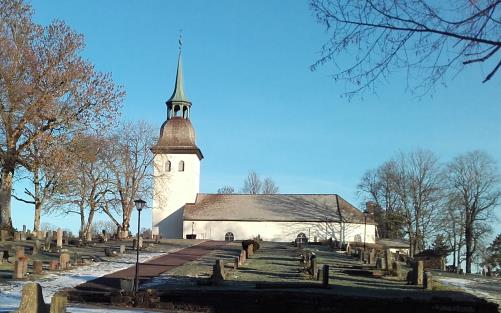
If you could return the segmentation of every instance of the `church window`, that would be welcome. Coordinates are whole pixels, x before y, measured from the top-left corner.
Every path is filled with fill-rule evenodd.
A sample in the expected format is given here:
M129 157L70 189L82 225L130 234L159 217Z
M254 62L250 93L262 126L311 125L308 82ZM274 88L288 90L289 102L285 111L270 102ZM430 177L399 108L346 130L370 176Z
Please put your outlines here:
M183 107L183 117L184 119L188 119L189 115L188 117L188 109L187 107Z
M180 172L184 172L185 168L185 164L184 161L180 161L179 164L178 171Z
M165 164L165 169L163 169L167 172L170 172L171 170L171 162L169 161L168 160Z
M300 233L297 235L296 242L299 243L305 243L309 240L308 239L304 233Z
M227 232L225 235L225 241L234 241L234 234L231 232Z

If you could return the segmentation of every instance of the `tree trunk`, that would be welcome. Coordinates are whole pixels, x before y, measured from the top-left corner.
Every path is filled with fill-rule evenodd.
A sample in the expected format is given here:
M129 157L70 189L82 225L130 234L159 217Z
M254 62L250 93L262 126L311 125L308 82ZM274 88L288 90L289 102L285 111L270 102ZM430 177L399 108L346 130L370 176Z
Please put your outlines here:
M41 214L42 204L40 200L41 199L40 194L40 188L39 173L37 168L33 172L34 193L35 197L34 202L35 202L34 223L33 229L35 233L39 232L40 231L40 227L41 221L40 222Z
M11 215L11 202L12 186L14 170L14 166L9 166L9 164L4 162L2 170L2 176L0 184L0 229L7 230L12 233L13 229Z
M472 246L473 242L472 229L472 225L467 224L465 228L465 236L466 256L466 263L465 268L467 274L471 273L471 267L473 259L473 255Z

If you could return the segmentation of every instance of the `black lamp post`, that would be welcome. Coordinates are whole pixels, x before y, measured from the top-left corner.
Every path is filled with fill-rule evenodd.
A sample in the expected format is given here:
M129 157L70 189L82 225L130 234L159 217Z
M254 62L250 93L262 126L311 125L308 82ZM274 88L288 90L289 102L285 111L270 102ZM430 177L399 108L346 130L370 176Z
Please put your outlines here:
M363 211L364 217L364 244L363 249L365 254L366 246L366 230L367 220L367 216L369 213L368 209Z
M139 248L140 228L140 215L143 208L145 207L146 203L144 200L140 199L134 201L136 209L137 209L138 213L138 229L137 233L136 252L136 263L135 270L134 287L134 291L135 295L138 292L139 288L138 289L139 283L138 273L139 265Z

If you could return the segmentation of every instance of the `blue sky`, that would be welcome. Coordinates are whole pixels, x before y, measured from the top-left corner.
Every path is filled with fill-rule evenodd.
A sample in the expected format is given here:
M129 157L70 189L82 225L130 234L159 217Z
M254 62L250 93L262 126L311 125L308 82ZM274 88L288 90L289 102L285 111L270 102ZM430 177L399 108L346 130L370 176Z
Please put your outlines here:
M377 94L369 94L349 100L340 97L345 86L330 79L330 66L311 73L309 67L319 56L320 47L328 38L322 26L317 24L306 1L84 1L58 1L36 0L31 3L35 10L35 20L42 25L59 18L85 36L86 48L83 55L95 64L99 70L112 73L115 81L124 86L127 92L122 116L124 120L146 120L159 128L166 116L165 102L171 94L174 82L178 50L177 39L181 28L184 35L183 57L186 93L193 103L192 119L197 135L197 142L206 157L202 162L201 192L214 192L223 185L231 185L239 189L249 170L274 178L283 193L337 193L358 206L362 200L356 197L356 185L365 170L378 166L398 152L421 148L433 150L444 163L458 154L477 149L484 150L501 163L501 74L488 84L482 84L481 80L487 69L477 68L468 69L434 94L420 99L405 91L402 76L398 74L379 87ZM13 202L13 217L15 226L32 225L32 209L18 202ZM78 217L43 216L41 222L62 223L75 231L78 227ZM147 211L145 221L152 223Z

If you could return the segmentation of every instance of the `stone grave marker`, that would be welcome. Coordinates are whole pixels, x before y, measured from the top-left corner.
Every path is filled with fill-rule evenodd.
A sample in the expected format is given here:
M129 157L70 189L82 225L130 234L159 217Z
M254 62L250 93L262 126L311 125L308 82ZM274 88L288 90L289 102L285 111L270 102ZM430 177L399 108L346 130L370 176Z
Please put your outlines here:
M371 249L369 254L368 257L368 262L369 264L373 264L375 261L375 249Z
M139 238L139 243L138 243L140 251L143 247L143 238L141 235Z
M40 284L32 282L28 282L24 287L22 291L21 302L19 306L18 312L36 313L41 312L47 312L48 308L44 301Z
M66 311L66 307L68 302L68 298L67 295L62 292L57 292L51 297L50 312L48 313L65 313Z
M69 236L67 231L63 231L62 238L63 245L68 245Z
M34 260L33 263L34 273L37 275L41 275L43 272L43 262L40 260Z
M21 233L19 232L15 232L14 235L14 241L21 241Z
M241 266L245 264L246 260L246 252L245 250L241 250L239 258L239 265Z
M59 269L59 262L56 260L51 260L49 264L49 270L51 271L55 271Z
M59 265L60 263L60 269L62 270L66 270L69 268L70 264L70 254L68 253L61 253L60 258Z
M317 273L317 260L315 255L313 253L310 258L310 263L309 272L312 277Z
M322 280L322 284L325 288L326 287L329 285L329 265L325 264L323 266L322 275L323 273Z
M137 250L137 242L138 244L137 239L133 239L132 244L132 246L133 250Z
M415 264L414 268L415 278L415 284L418 285L422 285L423 283L423 261L417 261Z
M63 244L63 232L61 228L58 228L56 234L57 249L58 248L62 248Z
M210 279L213 284L220 284L225 278L224 267L224 263L221 261L223 260L218 259L213 267L213 273Z
M13 279L23 279L25 276L27 272L28 258L24 256L17 259L14 264L14 270L12 276Z
M425 272L423 276L423 289L430 290L434 289L433 288L433 284L432 273L430 272Z
M123 244L121 244L120 247L120 254L124 254L126 250L126 246Z
M0 230L0 241L3 242L7 241L9 236L7 235L9 235L7 230Z
M17 246L16 249L16 258L24 257L25 255L25 251L24 246Z
M385 249L384 252L384 258L385 260L384 265L386 270L389 271L391 268L391 264L392 262L391 257L391 253L389 249Z
M392 264L392 270L391 272L392 276L399 277L400 277L400 263L396 261L393 261Z
M250 258L253 254L253 244L249 244L247 247L246 252L246 258Z
M234 257L234 261L233 268L235 270L237 270L239 266L239 257Z

